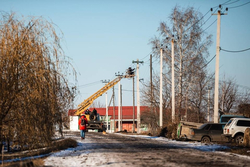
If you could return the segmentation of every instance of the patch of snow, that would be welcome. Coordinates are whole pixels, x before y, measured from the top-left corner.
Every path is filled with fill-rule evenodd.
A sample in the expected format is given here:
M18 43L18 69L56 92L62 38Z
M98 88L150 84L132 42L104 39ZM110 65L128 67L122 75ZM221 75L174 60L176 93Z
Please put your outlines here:
M173 146L171 147L184 148L190 148L199 150L204 151L209 151L224 150L229 148L229 147L217 144L205 144L200 142L196 142L178 141L174 140L163 137L152 136L142 135L129 135L118 133L119 135L123 135L131 137L144 138L153 140L157 140L162 142L166 142L166 144Z
M217 153L223 154L226 155L232 155L242 158L246 159L250 159L250 156L237 154L228 152L217 151Z
M47 154L45 154L36 156L28 157L21 158L17 158L9 160L5 160L3 161L4 163L15 162L29 160L40 158L46 157L51 155L51 153ZM0 161L0 164L2 164L2 161Z

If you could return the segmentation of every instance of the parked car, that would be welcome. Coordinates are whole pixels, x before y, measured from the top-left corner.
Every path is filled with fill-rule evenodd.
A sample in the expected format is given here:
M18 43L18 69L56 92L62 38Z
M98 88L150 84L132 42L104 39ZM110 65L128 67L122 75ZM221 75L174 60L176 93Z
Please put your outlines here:
M244 140L244 133L246 129L250 127L250 118L231 118L225 126L223 132L223 136L227 137L229 140L233 140L238 144L242 144Z
M200 141L204 143L210 143L212 141L223 141L226 139L222 136L223 132L223 126L226 124L216 123L206 123L202 125L197 129L191 128L190 127L190 132L188 136L186 137L190 140Z

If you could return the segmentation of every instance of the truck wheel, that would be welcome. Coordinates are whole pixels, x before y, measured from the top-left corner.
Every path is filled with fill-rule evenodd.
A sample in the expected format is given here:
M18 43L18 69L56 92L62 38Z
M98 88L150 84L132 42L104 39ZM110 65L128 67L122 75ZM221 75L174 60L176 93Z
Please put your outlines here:
M208 136L204 136L203 138L202 136L201 142L204 143L210 143L211 141L211 140Z
M236 136L235 139L235 143L238 144L243 144L244 138L244 136L240 134Z
M91 116L89 117L91 121L92 121L96 120L96 116L93 112L89 115Z

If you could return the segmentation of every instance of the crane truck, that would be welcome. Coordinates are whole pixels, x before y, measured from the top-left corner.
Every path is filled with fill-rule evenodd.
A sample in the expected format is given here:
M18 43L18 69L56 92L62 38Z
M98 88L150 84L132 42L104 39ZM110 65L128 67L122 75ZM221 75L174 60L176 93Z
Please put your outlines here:
M86 117L88 121L88 125L87 126L86 131L91 130L98 130L98 132L101 132L106 130L106 128L101 120L100 121L99 115L95 109L93 111L87 110L94 101L96 99L102 95L104 93L110 89L114 86L123 78L129 78L134 77L134 68L133 70L130 66L127 70L126 75L122 75L109 82L99 90L92 95L88 98L78 105L77 109L74 114L74 115L79 116L84 114Z

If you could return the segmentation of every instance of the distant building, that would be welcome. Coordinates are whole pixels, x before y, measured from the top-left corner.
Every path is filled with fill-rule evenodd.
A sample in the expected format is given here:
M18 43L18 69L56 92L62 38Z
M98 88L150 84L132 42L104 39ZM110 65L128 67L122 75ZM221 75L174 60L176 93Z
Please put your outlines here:
M121 131L125 131L132 132L133 124L133 106L122 106L121 109ZM114 122L115 122L116 131L118 131L118 106L115 106L115 120L114 120L113 111L113 107L109 107L108 114L108 127L107 131L110 132L114 132ZM70 130L74 131L77 130L78 130L78 116L74 116L75 109L71 109L70 111L69 109L68 115L70 118ZM106 125L106 108L95 108L100 116L100 120L103 120ZM134 121L135 131L137 131L137 108L135 105L135 110ZM142 113L147 110L148 110L148 107L146 106L140 106L140 112ZM142 131L146 131L147 129L145 126L141 125L141 129ZM93 111L94 108L89 108L90 111Z

